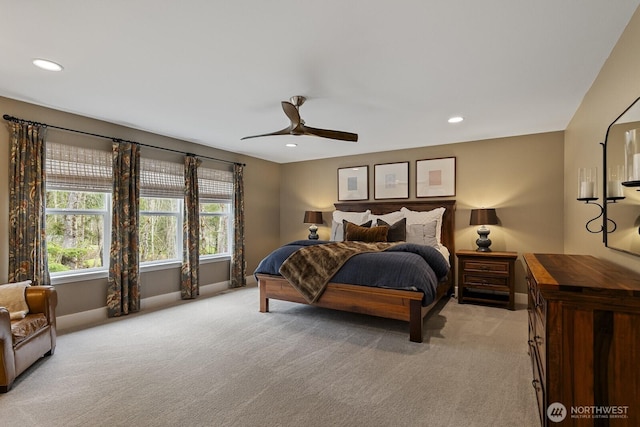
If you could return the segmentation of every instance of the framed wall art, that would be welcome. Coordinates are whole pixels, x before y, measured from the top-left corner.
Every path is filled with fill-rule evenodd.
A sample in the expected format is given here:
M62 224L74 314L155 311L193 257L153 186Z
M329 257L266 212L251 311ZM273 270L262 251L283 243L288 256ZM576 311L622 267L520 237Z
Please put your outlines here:
M368 185L368 166L354 166L356 167L340 168L338 170L338 201L368 200L369 196Z
M434 197L455 196L455 179L456 157L445 158L418 160L416 162L416 197Z
M374 165L375 184L374 189L374 199L392 199L409 198L409 193L408 184L409 178L408 174L409 162L381 164Z

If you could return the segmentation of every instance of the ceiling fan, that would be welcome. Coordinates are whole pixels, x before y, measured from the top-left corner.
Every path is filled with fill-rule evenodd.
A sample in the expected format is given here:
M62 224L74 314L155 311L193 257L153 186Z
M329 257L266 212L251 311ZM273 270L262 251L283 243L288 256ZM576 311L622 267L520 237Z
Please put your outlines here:
M304 120L300 117L299 108L307 99L303 96L292 96L289 101L281 101L284 112L292 123L286 128L275 132L245 137L241 138L241 140L252 138L277 135L307 135L320 137L351 142L357 142L358 138L357 134L346 132L313 128L306 125Z

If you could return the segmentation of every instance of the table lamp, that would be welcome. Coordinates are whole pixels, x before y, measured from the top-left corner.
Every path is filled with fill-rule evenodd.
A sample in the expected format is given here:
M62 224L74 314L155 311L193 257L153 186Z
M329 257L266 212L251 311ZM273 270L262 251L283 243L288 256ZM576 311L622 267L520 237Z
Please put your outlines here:
M487 236L490 234L490 230L485 225L495 225L499 224L495 209L491 208L482 208L480 209L472 209L470 217L470 225L480 225L477 231L479 238L475 241L478 247L475 251L482 252L491 252L490 246L492 242Z
M310 233L307 239L313 240L317 240L319 237L317 233L318 228L316 224L323 224L322 212L318 211L305 211L304 219L304 223L311 224L309 228Z

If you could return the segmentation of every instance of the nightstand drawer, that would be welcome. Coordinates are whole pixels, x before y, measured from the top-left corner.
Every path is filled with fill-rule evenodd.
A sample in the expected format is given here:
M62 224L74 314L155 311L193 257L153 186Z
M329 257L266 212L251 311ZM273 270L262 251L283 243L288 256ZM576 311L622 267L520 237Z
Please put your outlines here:
M509 287L509 277L496 277L492 276L478 275L464 274L463 278L464 284L468 286L492 286Z
M493 261L486 261L468 260L464 260L462 267L464 271L469 272L484 272L496 274L500 274L509 275L509 262Z

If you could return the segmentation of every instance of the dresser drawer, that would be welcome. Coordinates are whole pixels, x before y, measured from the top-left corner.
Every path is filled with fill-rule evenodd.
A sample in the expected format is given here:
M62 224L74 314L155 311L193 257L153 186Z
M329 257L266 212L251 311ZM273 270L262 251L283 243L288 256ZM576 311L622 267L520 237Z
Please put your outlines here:
M545 389L544 375L540 371L536 352L535 347L531 347L530 352L533 375L532 385L535 391L539 414L542 426L546 425L545 420L546 420L545 397L546 390Z
M497 277L486 275L482 275L464 274L464 283L466 286L491 287L495 287L495 286L507 288L507 290L509 286L509 282L508 277Z
M546 368L546 346L545 329L540 318L536 314L534 317L533 342L534 346L535 346L539 364L539 369L543 378L545 378Z
M546 301L540 292L537 284L535 280L531 277L531 273L527 268L527 274L526 278L528 290L528 309L532 312L534 312L541 322L544 327L546 325L547 305Z
M509 262L500 260L496 261L490 260L464 260L462 268L468 272L486 272L496 274L509 275L510 272L509 267Z
M535 312L540 321L543 326L546 326L547 307L547 303L543 296L542 296L540 292L537 292L535 301L534 308Z
M535 318L536 316L534 311L530 309L528 309L528 320L529 340L529 344L532 345L533 343L533 339L535 335L536 331L535 322L536 324Z

